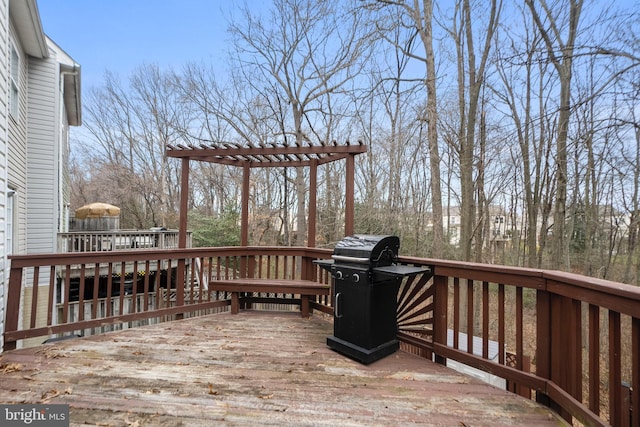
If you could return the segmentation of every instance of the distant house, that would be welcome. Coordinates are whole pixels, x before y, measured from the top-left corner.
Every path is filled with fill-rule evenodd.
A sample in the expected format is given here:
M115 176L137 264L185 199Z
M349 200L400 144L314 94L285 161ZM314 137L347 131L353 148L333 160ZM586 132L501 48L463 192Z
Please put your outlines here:
M460 244L461 216L460 209L458 206L449 206L445 207L443 217L443 223L445 235L445 241L452 245L457 246Z
M498 242L510 241L512 231L516 229L516 224L513 224L510 217L502 206L496 205L489 205L484 213L488 219L487 225L488 227L488 234L484 240L485 247ZM449 245L457 246L460 244L461 230L461 210L459 206L444 207L443 218L443 224L446 241Z
M69 126L81 125L80 67L73 59L45 35L41 23L36 0L0 0L0 130L0 345L2 344L9 265L7 255L14 254L56 252L57 232L66 231L68 222L69 188L68 157L69 153L68 136Z

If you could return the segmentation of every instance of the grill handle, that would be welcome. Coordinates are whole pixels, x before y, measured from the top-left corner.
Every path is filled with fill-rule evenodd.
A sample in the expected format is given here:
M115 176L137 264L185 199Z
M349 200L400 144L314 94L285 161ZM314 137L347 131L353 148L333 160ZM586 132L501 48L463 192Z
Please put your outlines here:
M336 261L340 261L350 263L368 264L370 262L370 258L353 257L338 255L332 255L332 258Z
M336 293L335 298L335 305L334 314L336 318L340 318L344 315L340 312L340 305L339 301L341 300L341 293Z

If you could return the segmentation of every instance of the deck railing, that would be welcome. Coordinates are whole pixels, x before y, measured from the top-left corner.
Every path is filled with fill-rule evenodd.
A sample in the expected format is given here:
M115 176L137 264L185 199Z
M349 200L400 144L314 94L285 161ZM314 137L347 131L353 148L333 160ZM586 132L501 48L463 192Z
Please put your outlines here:
M640 288L561 272L406 257L400 257L403 264L429 267L429 272L403 280L398 297L398 336L404 349L439 363L457 362L502 378L506 381L508 389L550 406L569 421L576 419L586 425L640 426ZM306 279L329 283L328 273L312 263L314 259L330 257L332 251L312 248L229 247L169 250L143 250L109 253L80 253L12 256L4 349L14 349L19 341L39 337L80 332L149 319L155 321L228 308L228 294L207 291L208 282L217 278L257 277ZM76 301L69 301L70 270L80 271L80 290ZM332 298L318 299L311 307L330 313ZM295 295L271 295L269 299L287 303L296 299Z
M229 294L207 290L210 280L247 277L300 278L330 282L329 275L311 262L315 259L329 257L331 252L326 250L291 248L251 248L229 247L162 250L136 250L109 252L65 253L10 256L11 264L4 338L4 349L14 349L18 341L54 335L88 333L92 329L104 330L105 326L138 323L145 320L155 321L215 309L226 308L230 303ZM315 308L330 312L328 297L312 304ZM292 295L281 295L279 299L286 303L296 298ZM161 294L166 300L158 299Z

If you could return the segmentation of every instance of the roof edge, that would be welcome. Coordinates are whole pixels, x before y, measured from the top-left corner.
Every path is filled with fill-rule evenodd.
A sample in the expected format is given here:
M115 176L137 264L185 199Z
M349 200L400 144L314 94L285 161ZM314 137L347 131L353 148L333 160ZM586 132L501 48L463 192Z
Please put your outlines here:
M26 53L32 56L42 58L47 58L49 53L45 35L43 29L36 0L10 0L9 7L10 16L13 21L23 25L15 25L17 33L20 38Z
M60 73L64 87L64 103L67 114L69 125L74 126L80 126L82 122L81 111L81 68L79 64L75 63L72 65L60 64Z

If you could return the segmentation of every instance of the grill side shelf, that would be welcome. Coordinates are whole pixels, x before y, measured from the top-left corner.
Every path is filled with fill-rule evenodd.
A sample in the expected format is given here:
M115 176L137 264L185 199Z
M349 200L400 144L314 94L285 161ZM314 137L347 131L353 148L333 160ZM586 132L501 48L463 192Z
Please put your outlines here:
M335 263L333 259L330 260L326 259L316 259L318 260L313 260L313 263L328 271L331 271L331 268L334 264Z
M391 266L376 267L372 269L375 273L392 276L401 277L409 276L414 275L431 272L430 268L408 266L402 265L389 265Z

